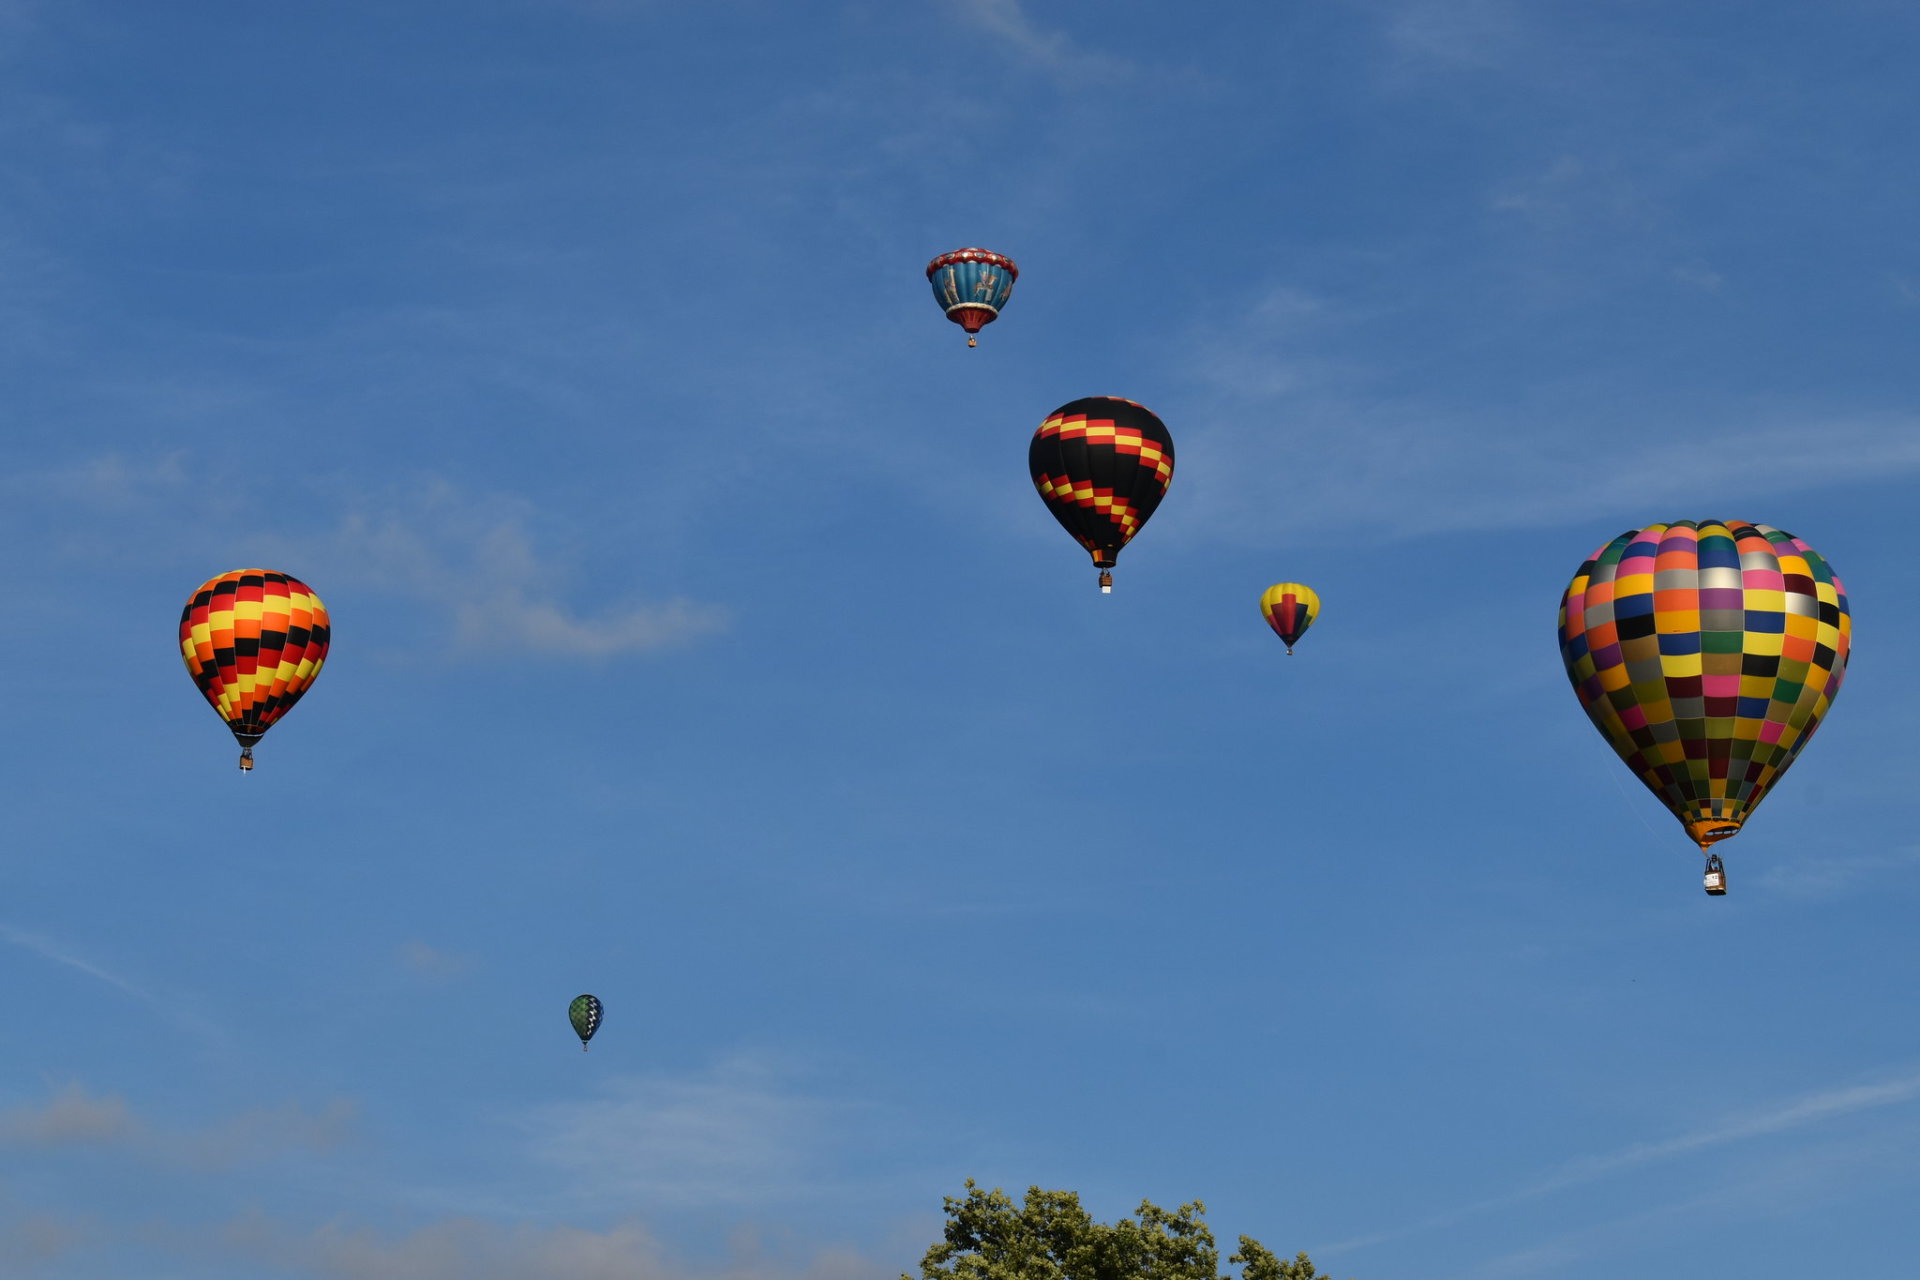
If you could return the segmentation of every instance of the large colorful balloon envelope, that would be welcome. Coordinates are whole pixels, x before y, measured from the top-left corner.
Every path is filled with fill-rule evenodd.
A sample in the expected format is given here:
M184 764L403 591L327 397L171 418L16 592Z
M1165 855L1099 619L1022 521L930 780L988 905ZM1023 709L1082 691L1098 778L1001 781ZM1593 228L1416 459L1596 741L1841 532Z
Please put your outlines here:
M1295 644L1319 616L1321 607L1317 594L1304 584L1288 582L1273 585L1261 597L1261 611L1267 623L1286 645L1286 653L1291 655Z
M1567 673L1592 722L1637 777L1669 808L1708 858L1708 892L1724 893L1724 871L1712 845L1737 833L1808 743L1840 688L1849 658L1851 622L1846 591L1828 563L1802 540L1775 528L1744 522L1703 520L1658 524L1622 534L1596 551L1578 570L1562 599L1559 640Z
M198 688L241 743L240 769L251 771L253 745L298 702L316 679L329 649L331 634L327 610L309 586L287 574L261 569L242 569L220 575L201 585L188 600L180 621L179 638L183 659Z
M1009 299L1020 271L1011 259L983 248L969 247L942 254L931 261L925 270L936 300L950 320L960 325L968 335L968 347L975 347L979 330L997 318Z
M595 995L583 994L572 999L569 1008L569 1020L582 1045L583 1052L588 1051L588 1043L597 1031L603 1016L603 1005Z
M1121 549L1137 534L1158 507L1171 483L1175 457L1170 434L1157 416L1137 402L1113 397L1090 397L1074 401L1052 412L1036 431L1029 445L1029 469L1035 487L1058 522L1093 556L1102 592L1111 591L1111 570Z

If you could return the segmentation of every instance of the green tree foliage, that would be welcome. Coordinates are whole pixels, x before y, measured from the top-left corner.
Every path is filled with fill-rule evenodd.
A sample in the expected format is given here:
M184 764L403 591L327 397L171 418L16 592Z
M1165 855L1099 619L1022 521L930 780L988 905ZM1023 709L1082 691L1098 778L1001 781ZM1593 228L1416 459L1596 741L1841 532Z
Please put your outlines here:
M945 1240L930 1247L921 1262L921 1280L1234 1280L1218 1273L1219 1251L1204 1219L1205 1205L1197 1200L1170 1212L1143 1200L1135 1216L1108 1225L1094 1220L1073 1192L1030 1189L1019 1206L1003 1190L984 1191L968 1178L964 1198L945 1197ZM1291 1260L1281 1258L1244 1234L1228 1262L1242 1267L1241 1280L1331 1280L1318 1272L1304 1251Z

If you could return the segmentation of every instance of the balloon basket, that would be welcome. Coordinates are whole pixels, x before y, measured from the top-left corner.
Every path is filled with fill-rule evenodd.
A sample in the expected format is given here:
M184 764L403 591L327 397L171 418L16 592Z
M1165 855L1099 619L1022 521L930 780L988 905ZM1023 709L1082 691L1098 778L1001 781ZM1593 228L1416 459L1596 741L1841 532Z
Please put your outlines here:
M1722 861L1717 854L1708 854L1703 880L1704 891L1711 896L1723 896L1727 893L1725 870Z

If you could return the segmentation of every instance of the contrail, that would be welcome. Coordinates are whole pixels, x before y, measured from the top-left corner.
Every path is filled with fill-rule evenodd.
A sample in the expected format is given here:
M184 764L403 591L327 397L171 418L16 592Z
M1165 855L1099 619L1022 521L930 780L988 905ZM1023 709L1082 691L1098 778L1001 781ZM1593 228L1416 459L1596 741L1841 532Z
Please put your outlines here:
M181 1008L144 987L78 956L46 938L0 923L0 939L25 949L45 959L63 965L109 985L134 998L177 1025L223 1045L231 1039L226 1031L203 1016Z
M0 924L0 938L32 952L44 958L67 966L117 988L134 997L150 1004L158 1003L152 994L130 981L78 957L42 937L17 930L5 924Z
M1434 1215L1399 1229L1321 1246L1329 1254L1365 1247L1452 1224L1472 1216L1529 1201L1631 1169L1758 1137L1783 1132L1847 1114L1902 1104L1920 1097L1920 1070L1888 1081L1824 1090L1770 1105L1670 1139L1636 1144L1605 1155L1574 1160L1519 1190Z

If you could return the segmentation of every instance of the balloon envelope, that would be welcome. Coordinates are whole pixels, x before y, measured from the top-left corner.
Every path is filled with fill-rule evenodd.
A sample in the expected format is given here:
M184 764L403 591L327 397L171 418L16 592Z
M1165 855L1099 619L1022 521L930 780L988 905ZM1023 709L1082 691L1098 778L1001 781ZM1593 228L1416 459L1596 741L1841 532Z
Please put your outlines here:
M1038 493L1062 527L1091 553L1096 567L1111 568L1123 548L1154 513L1170 485L1175 457L1170 434L1157 416L1137 402L1113 397L1092 397L1076 400L1053 411L1034 433L1029 450L1030 475Z
M969 346L978 345L971 336L997 318L1009 299L1019 272L1013 261L1003 255L977 247L969 247L939 255L928 264L926 274L937 302L951 321L962 326L969 335Z
M1320 602L1316 593L1304 584L1287 582L1273 585L1262 595L1261 606L1263 617L1285 644L1288 652L1320 615Z
M310 587L288 574L256 568L233 571L208 580L193 593L182 612L178 637L184 662L200 691L243 745L242 768L251 767L251 746L301 699L318 676L330 646L331 632L327 610Z
M1851 617L1845 589L1824 558L1797 537L1766 525L1703 520L1658 524L1622 534L1597 550L1580 568L1563 595L1559 641L1567 673L1593 724L1637 777L1674 813L1702 848L1736 833L1810 740L1842 684L1850 653Z
M602 1019L603 1009L600 999L590 994L582 994L571 1000L569 1008L569 1020L584 1049L596 1032Z

